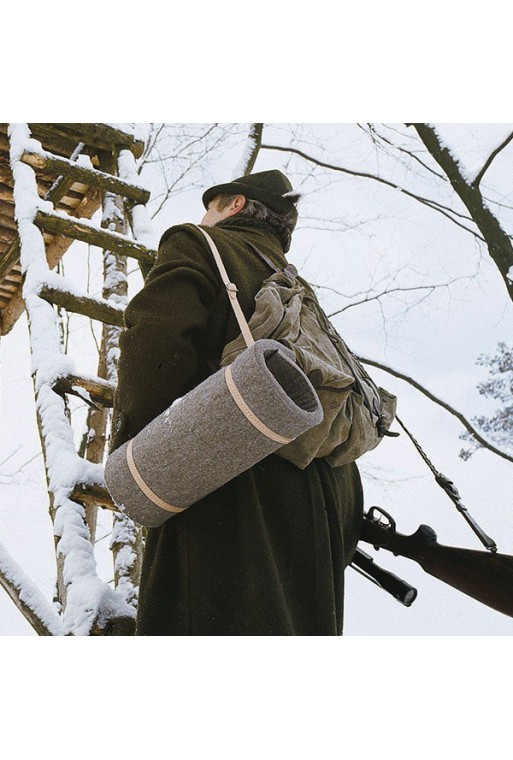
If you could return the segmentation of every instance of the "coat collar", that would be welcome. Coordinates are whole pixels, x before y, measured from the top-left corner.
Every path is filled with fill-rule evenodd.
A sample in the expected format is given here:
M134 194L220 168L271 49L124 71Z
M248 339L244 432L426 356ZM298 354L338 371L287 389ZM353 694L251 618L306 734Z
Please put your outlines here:
M277 265L283 268L289 263L287 259L280 240L270 225L263 221L239 216L233 216L214 225L214 228L225 229L236 232L246 232L251 231L254 235L253 243L258 247L260 242L267 249L267 253L271 255L276 261Z
M246 232L249 229L259 230L267 236L272 236L272 242L275 243L278 250L283 256L283 249L279 239L271 226L264 221L258 220L237 215L224 220L213 226L218 228L235 230L239 229Z

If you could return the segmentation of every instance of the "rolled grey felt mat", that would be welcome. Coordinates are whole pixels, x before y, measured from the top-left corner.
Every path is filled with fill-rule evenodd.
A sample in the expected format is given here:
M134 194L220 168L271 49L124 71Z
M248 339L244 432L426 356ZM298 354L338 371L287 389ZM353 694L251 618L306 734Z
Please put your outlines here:
M107 460L105 471L106 482L114 503L136 522L147 527L157 527L249 468L288 442L322 421L323 411L315 390L302 370L296 365L287 349L276 341L262 339L240 354L230 367L219 370L151 422L133 439L112 453Z

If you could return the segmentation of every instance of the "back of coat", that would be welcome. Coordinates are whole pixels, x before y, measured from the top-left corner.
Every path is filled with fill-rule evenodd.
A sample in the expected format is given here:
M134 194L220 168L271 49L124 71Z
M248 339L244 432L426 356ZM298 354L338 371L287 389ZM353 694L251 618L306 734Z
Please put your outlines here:
M323 459L316 459L303 470L273 454L160 527L147 530L138 607L137 635L341 635L343 622L344 569L352 559L360 531L363 509L362 489L356 464L333 468ZM218 369L223 347L238 335L239 329L205 238L191 225L180 225L169 229L161 239L157 260L142 289L126 307L126 328L120 340L119 382L115 400L111 451L124 443L170 405ZM237 285L239 301L247 319L253 314L255 296L270 270L254 252L253 245L281 268L288 264L279 241L267 224L237 216L207 229L217 245L231 280Z

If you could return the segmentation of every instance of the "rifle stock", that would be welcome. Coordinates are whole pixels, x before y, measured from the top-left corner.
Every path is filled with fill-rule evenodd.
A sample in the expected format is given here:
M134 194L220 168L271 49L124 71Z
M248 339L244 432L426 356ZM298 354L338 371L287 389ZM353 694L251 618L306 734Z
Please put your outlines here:
M466 549L438 544L436 532L427 525L421 525L413 535L405 535L397 532L393 518L380 508L372 507L365 516L361 539L377 548L382 548L391 552L397 556L402 556L417 562L426 572L480 602L506 615L513 617L513 556ZM383 516L387 521L386 525L382 521Z

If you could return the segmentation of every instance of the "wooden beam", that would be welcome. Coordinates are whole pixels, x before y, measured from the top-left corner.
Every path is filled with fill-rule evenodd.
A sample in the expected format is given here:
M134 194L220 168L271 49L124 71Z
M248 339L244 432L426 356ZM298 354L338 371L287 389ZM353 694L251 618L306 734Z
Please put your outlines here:
M13 199L3 199L0 195L0 213L9 215L14 218L14 203Z
M20 250L19 241L17 238L12 244L8 252L4 254L0 260L0 282L6 274L19 262L20 256Z
M36 214L34 221L39 228L53 234L62 235L73 239L77 239L95 246L148 263L154 263L156 252L133 240L117 233L98 228L92 224L88 224L75 217L63 218L65 217L39 210Z
M0 334L5 335L10 331L24 310L25 306L22 296L21 284L1 316ZM58 236L53 238L46 248L48 265L51 269L55 267L72 243L71 239ZM101 202L101 190L93 186L86 195L82 197L75 212L79 212L81 217L90 218L99 207ZM14 242L10 239L11 246L0 258L0 280L17 265L19 266L20 254L17 233L12 232L17 237ZM63 178L66 183L53 187L51 192L45 200L53 199L56 204L60 202L59 197L60 193L66 193L67 178ZM4 234L0 229L0 237ZM4 231L6 238L8 231Z
M115 386L102 378L88 378L77 375L68 375L57 380L53 389L61 395L65 393L79 395L75 388L82 388L87 392L93 402L98 404L106 408L111 408L113 405Z
M96 169L83 167L75 161L58 157L45 152L44 154L26 151L22 157L22 161L36 169L41 169L45 168L64 176L72 177L75 182L82 182L85 186L94 185L122 196L137 203L144 204L148 202L150 195L149 191L126 182L114 176Z
M14 213L12 216L8 214L0 213L0 227L7 229L14 230L12 231L17 232L17 226L16 222L14 218Z
M12 187L7 184L2 183L0 178L0 199L4 201L13 201L13 191Z
M80 141L75 135L65 134L67 135L58 134L47 128L51 125L45 124L41 125L45 130L40 132L32 127L39 125L30 125L31 136L42 143L44 149L61 156L70 157L76 149L77 145Z
M116 147L125 147L130 149L138 159L144 151L144 142L137 139L133 136L107 124L97 123L61 123L59 124L29 124L29 128L42 135L59 136L69 140L73 136L91 146L104 149L111 150Z
M45 285L40 289L39 296L43 299L51 303L66 309L68 311L86 316L104 323L124 327L123 310L110 305L106 302L85 296L78 296L68 291L55 288Z
M72 500L76 501L86 506L98 506L116 512L121 511L114 503L107 489L97 485L93 486L87 485L82 485L78 484L75 488L71 496Z
M0 162L0 182L4 182L11 184L13 180L12 172L8 163Z

